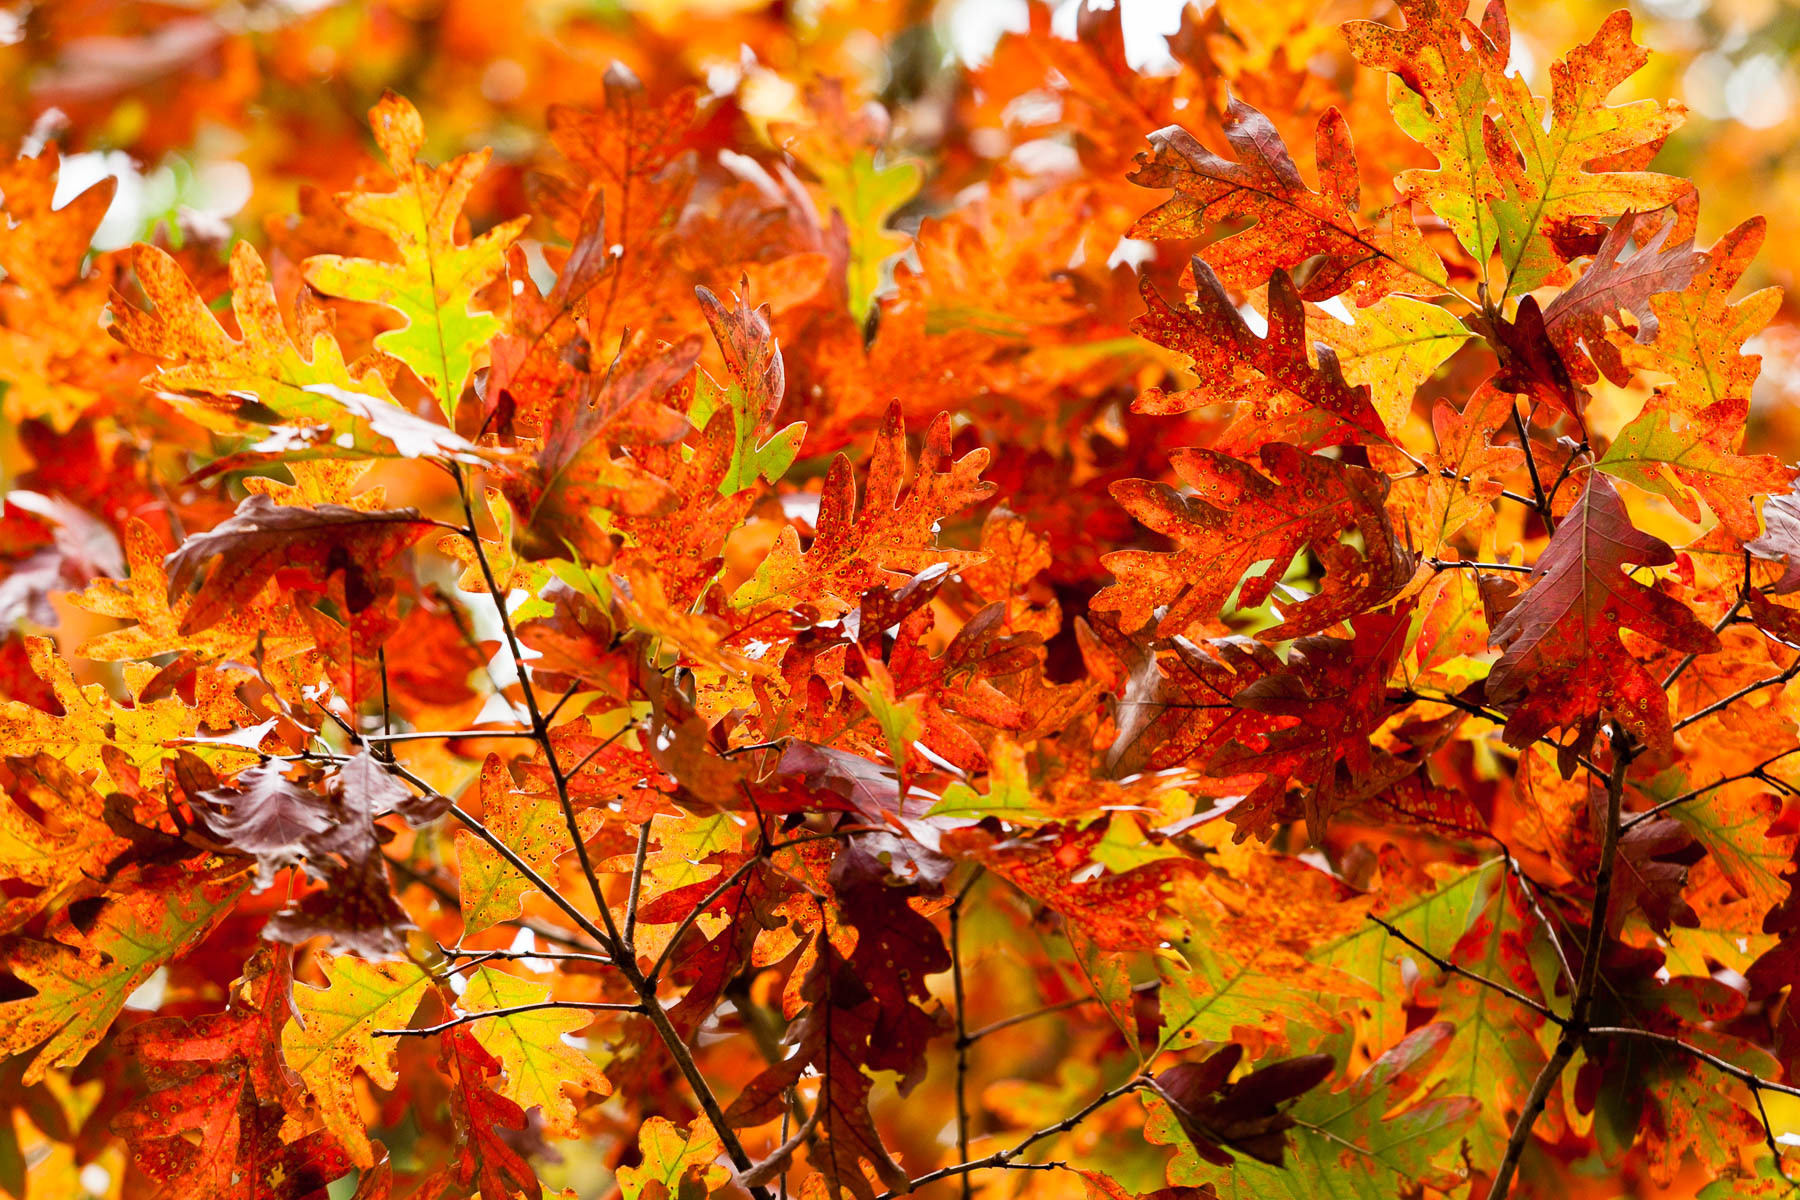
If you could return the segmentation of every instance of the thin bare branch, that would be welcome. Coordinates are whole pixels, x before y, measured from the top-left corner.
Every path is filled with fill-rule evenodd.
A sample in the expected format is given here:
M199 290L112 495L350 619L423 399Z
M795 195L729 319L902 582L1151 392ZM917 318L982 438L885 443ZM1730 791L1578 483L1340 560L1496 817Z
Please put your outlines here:
M1795 663L1777 674L1750 684L1702 709L1691 714L1674 723L1673 730L1678 731L1727 709L1740 700L1768 687L1783 685L1800 673L1800 658Z
M1509 850L1505 857L1505 862L1541 925L1558 959L1567 986L1574 989L1577 976L1554 922L1540 900L1535 889Z
M1487 977L1437 955L1393 924L1370 912L1367 919L1383 928L1389 934L1420 953L1441 971L1463 977L1479 985L1492 990L1560 1026L1565 1026L1568 1020L1547 1006L1505 984Z
M1057 1122L1033 1133L1009 1149L997 1152L984 1158L938 1169L912 1179L907 1190L911 1191L930 1183L968 1172L989 1169L1044 1170L1069 1169L1066 1163L1058 1162L1037 1163L1021 1163L1014 1161L1034 1144L1049 1137L1072 1130L1094 1112L1125 1095L1152 1085L1148 1076L1140 1074L1120 1085L1104 1092L1079 1110ZM896 1191L881 1193L877 1200L890 1200L903 1193Z
M1800 746L1794 746L1773 755L1746 771L1722 778L1679 795L1633 815L1623 823L1622 830L1628 831L1637 825L1675 807L1682 805L1732 783L1755 779L1763 779L1772 783L1776 782L1766 775L1767 768L1779 760L1800 752Z
M711 1087L699 1069L689 1048L657 1000L655 982L641 971L610 910L580 828L568 788L568 777L562 768L506 606L506 597L499 587L476 528L476 521L466 478L459 469L452 469L467 523L466 536L498 614L505 640L514 661L533 731L545 755L556 794L583 873L594 898L605 932L596 939L615 957L618 968L640 997L641 1007L716 1132L734 1169L741 1175L752 1170L754 1166ZM757 1184L748 1189L754 1200L772 1200L768 1188ZM566 900L553 896L566 911L574 908ZM584 931L593 923L582 916Z
M967 1042L971 1044L1011 1027L1086 1005L1103 1003L1098 997L1091 995L1077 996L1036 1009L997 1020L964 1035ZM1160 980L1149 980L1134 985L1132 990L1136 995L1153 991L1162 986Z
M489 1018L494 1018L547 1009L567 1009L600 1012L604 1011L643 1012L643 1006L638 1003L623 1003L546 1000L527 1004L467 1013L447 1021L425 1027L375 1030L370 1036L385 1037L432 1036L462 1025Z
M1733 604L1712 628L1715 635L1719 633L1732 622L1747 602L1750 594L1748 579L1749 554L1745 553L1745 568L1746 574L1744 584ZM1699 656L1698 652L1690 652L1670 671L1661 684L1662 689L1666 691L1675 684L1683 674Z
M646 820L639 827L629 886L623 933L623 939L628 952L634 952L636 930L642 885L651 830L651 822Z

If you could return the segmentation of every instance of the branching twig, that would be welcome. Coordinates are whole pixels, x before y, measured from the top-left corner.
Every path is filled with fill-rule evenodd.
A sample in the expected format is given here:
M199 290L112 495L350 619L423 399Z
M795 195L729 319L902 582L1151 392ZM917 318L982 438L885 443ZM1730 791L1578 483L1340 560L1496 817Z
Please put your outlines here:
M960 946L960 925L962 904L973 884L973 879L955 897L948 910L949 937L948 948L951 960L956 1033L955 1052L955 1082L956 1130L959 1165L969 1162L969 1128L966 1097L969 1039L967 1035L965 985ZM972 1190L972 1182L968 1173L961 1176L961 1190L964 1200L969 1200Z
M1651 808L1635 814L1623 823L1622 830L1628 831L1637 825L1675 807L1682 805L1729 784L1755 778L1774 783L1766 774L1768 767L1781 759L1800 752L1800 745L1782 751L1764 760L1749 770L1725 777L1661 802Z
M1456 708L1504 727L1510 719L1504 714L1454 695L1424 693L1411 688L1400 693L1400 699L1434 703ZM1599 767L1587 756L1577 755L1577 762L1595 776L1605 780L1608 773ZM1537 743L1547 746L1560 752L1564 748L1553 739L1546 735L1536 739Z
M1479 985L1491 989L1559 1026L1567 1025L1566 1019L1548 1007L1511 987L1440 957L1391 923L1370 912L1368 919L1381 927L1393 936L1423 955L1441 971L1466 978Z
M1576 984L1576 973L1553 922L1519 864L1509 851L1505 857L1505 862L1538 919L1558 959L1566 984L1572 989Z
M617 966L639 997L642 1010L691 1089L699 1105L716 1132L734 1169L741 1175L755 1168L706 1078L701 1073L692 1054L657 999L655 982L644 975L614 920L581 832L569 791L568 778L563 771L506 606L506 597L499 587L478 532L467 483L460 469L452 468L467 525L463 533L471 548L500 620L505 640L515 664L531 727L545 755L559 803L582 870L594 898L605 932L597 940L615 958ZM766 1186L754 1185L748 1189L754 1200L772 1200ZM567 910L575 907L553 895ZM585 930L593 925L584 915L582 922Z
M1536 1077L1513 1129L1488 1194L1490 1200L1505 1200L1524 1151L1551 1092L1572 1059L1582 1036L1587 1032L1605 938L1621 830L1620 818L1626 776L1635 753L1627 736L1615 722L1610 731L1613 765L1608 777L1606 818L1586 941L1571 1010L1551 1058Z
M381 1037L431 1036L462 1025L489 1018L503 1017L527 1012L548 1009L568 1009L592 1011L642 1012L643 1006L637 1003L592 1002L559 1000L546 1000L520 1005L466 1013L453 1019L429 1026L411 1028L374 1030L370 1036Z
M722 878L712 891L689 911L677 925L667 942L662 952L644 977L653 988L659 980L668 961L680 941L701 916L715 904L755 866L764 859L760 855L747 859Z
M1749 553L1745 552L1745 565L1746 575L1743 586L1733 604L1712 628L1715 635L1721 632L1729 625L1749 599L1750 591L1748 573ZM1675 666L1662 682L1661 687L1665 691L1670 688L1699 656L1699 652L1690 652Z
M963 1039L971 1045L991 1035L1020 1024L1089 1004L1102 1003L1095 995L1084 995L1073 997L1026 1012L997 1020L965 1034ZM1162 986L1161 980L1149 980L1134 985L1132 991L1137 994L1153 991Z
M360 740L367 743L380 744L425 740L446 740L503 738L534 739L535 735L527 730L511 730L505 729L483 730L466 729L447 731L411 731L395 733L362 734Z
M1512 417L1525 459L1535 499L1535 507L1548 530L1555 530L1546 494L1540 478L1526 423L1515 401L1512 406Z
M458 949L439 945L440 952L451 958L465 958L471 961L464 966L486 961L511 961L532 960L586 962L601 966L615 966L614 961L606 956L590 953L535 950L519 950L503 949L479 951Z
M1151 1085L1149 1077L1140 1073L1117 1087L1107 1090L1076 1112L1031 1134L1011 1148L980 1159L935 1170L910 1180L909 1191L939 1180L973 1171L991 1169L1014 1169L1037 1170L1068 1169L1067 1164L1058 1162L1029 1164L1013 1162L1032 1145L1049 1137L1070 1131L1097 1110L1118 1098ZM882 1194L876 1200L891 1200L902 1192L890 1191Z
M1777 674L1750 684L1702 709L1675 722L1672 728L1677 731L1724 710L1741 699L1767 687L1783 685L1800 673L1800 658L1795 663Z
M1425 560L1428 565L1437 570L1452 570L1463 569L1483 571L1493 571L1530 574L1535 568L1528 565L1520 565L1497 562L1469 560L1447 560L1436 558L1429 558Z

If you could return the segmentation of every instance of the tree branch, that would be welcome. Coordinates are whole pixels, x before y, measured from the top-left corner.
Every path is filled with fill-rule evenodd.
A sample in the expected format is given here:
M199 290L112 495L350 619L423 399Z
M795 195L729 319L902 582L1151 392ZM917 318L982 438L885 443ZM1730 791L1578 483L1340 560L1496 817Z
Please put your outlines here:
M1490 989L1520 1005L1531 1010L1560 1027L1566 1025L1567 1019L1543 1004L1509 986L1442 958L1383 918L1370 913L1367 918L1407 945L1422 954L1441 971L1466 978L1479 985Z
M1075 1113L1033 1133L1009 1149L997 1152L984 1158L939 1169L912 1179L907 1190L911 1191L932 1182L973 1171L991 1169L1049 1170L1068 1169L1067 1164L1058 1162L1029 1164L1013 1162L1031 1146L1044 1139L1073 1129L1094 1112L1120 1097L1152 1085L1149 1077L1139 1073L1125 1083L1104 1092ZM876 1200L890 1200L903 1193L890 1190L880 1195Z
M707 1080L699 1070L692 1054L657 999L655 983L645 976L613 918L580 830L564 773L559 762L507 609L506 603L481 542L466 479L459 468L451 466L468 527L463 532L470 545L501 622L505 640L514 661L533 731L545 754L560 807L605 930L599 944L611 953L623 975L639 996L643 1012L678 1067L719 1138L735 1170L741 1175L755 1168ZM752 1184L748 1190L755 1200L772 1200L766 1187ZM593 924L583 917L584 929Z
M1525 419L1520 413L1516 398L1511 407L1514 426L1520 441L1532 486L1536 509L1547 530L1554 531L1554 525L1545 491L1540 478Z
M1745 552L1745 579L1736 600L1722 617L1711 629L1715 635L1719 633L1730 624L1748 600L1750 593L1748 570L1749 564L1749 553ZM1698 652L1690 652L1674 667L1661 684L1661 688L1667 691L1699 656Z
M629 887L623 934L626 949L635 954L635 939L642 885L652 823L646 819L639 827Z
M948 948L951 959L956 1034L955 1051L955 1086L956 1128L959 1166L969 1161L969 1129L966 1097L969 1039L967 1034L965 983L960 950L960 922L961 908L973 881L953 899L948 911L949 937ZM969 1200L973 1189L970 1175L965 1172L961 1178L961 1192L964 1200Z
M1726 709L1739 700L1767 687L1783 685L1800 673L1800 658L1795 663L1779 673L1753 683L1674 723L1672 730L1677 731Z
M453 1028L479 1020L547 1009L568 1009L596 1011L642 1012L643 1006L637 1003L592 1002L557 1000L546 1000L516 1006L466 1013L455 1018L435 1025L413 1028L374 1030L370 1036L380 1037L432 1036Z
M1609 732L1614 765L1608 776L1607 811L1595 889L1579 978L1569 1014L1552 1056L1536 1078L1515 1124L1488 1194L1488 1200L1503 1200L1509 1194L1520 1160L1551 1092L1573 1057L1581 1036L1587 1031L1605 937L1621 830L1620 816L1626 777L1634 753L1627 736L1615 722Z
M1565 982L1572 990L1575 986L1577 976L1553 921L1543 906L1518 862L1508 849L1505 856L1506 867L1515 879L1543 928L1560 964Z
M1622 830L1628 831L1637 825L1663 812L1689 802L1717 789L1733 783L1755 778L1773 782L1766 774L1767 768L1781 759L1800 752L1800 746L1795 746L1771 756L1749 770L1717 780L1657 804L1651 808L1635 814L1623 823Z
M963 1039L972 1044L1002 1030L1043 1017L1090 1004L1103 1003L1098 997L1090 995L1073 997L1029 1011L1000 1019L966 1034ZM1132 990L1136 995L1156 990L1162 985L1161 980L1149 980L1133 986Z

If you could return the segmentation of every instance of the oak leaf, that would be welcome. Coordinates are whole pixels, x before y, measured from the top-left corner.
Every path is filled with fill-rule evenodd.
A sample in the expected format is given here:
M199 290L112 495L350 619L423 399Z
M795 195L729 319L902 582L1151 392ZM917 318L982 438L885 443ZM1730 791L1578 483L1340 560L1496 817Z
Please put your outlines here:
M319 1189L351 1170L351 1162L324 1131L305 1127L310 1100L281 1059L279 1033L288 1018L292 975L285 954L263 950L246 965L225 1012L192 1018L162 1017L133 1028L118 1043L143 1067L152 1091L116 1116L111 1127L131 1145L137 1168L166 1189L178 1189L201 1200L228 1200L233 1197L275 1200Z
M940 548L936 542L937 523L993 494L996 486L978 478L990 458L987 448L975 449L951 461L949 416L936 417L927 431L915 475L904 491L906 464L904 424L899 404L892 405L876 441L859 508L849 458L841 454L833 461L822 486L812 545L803 552L793 526L784 527L773 549L755 572L731 597L732 608L754 615L779 607L811 605L826 617L853 609L862 593L870 588L941 563L956 567L981 560L978 552Z
M1674 552L1664 542L1633 527L1615 490L1601 474L1591 472L1579 499L1563 520L1531 574L1529 591L1492 630L1491 643L1505 652L1487 677L1486 693L1491 702L1512 707L1506 730L1507 743L1520 747L1557 728L1574 731L1564 755L1582 752L1592 740L1604 711L1653 748L1667 748L1671 737L1668 701L1661 687L1619 637L1625 627L1678 651L1703 654L1718 647L1718 639L1688 608L1665 593L1634 580L1625 570L1626 563L1652 567L1674 562Z
M307 281L328 295L387 305L402 314L404 326L378 334L375 345L407 365L434 396L448 419L454 421L456 404L475 366L476 356L503 327L498 317L473 307L482 288L503 273L505 249L525 227L526 217L508 221L464 243L456 227L464 202L488 163L489 150L465 154L438 168L417 160L426 140L420 115L410 102L389 91L370 112L370 124L398 184L390 193L354 192L340 198L345 212L354 220L392 239L397 262L316 254L305 263Z
M1303 453L1292 445L1271 442L1259 451L1262 470L1214 449L1184 448L1170 455L1176 471L1196 495L1189 497L1164 484L1141 479L1113 484L1112 495L1140 521L1177 543L1173 552L1127 550L1108 553L1101 560L1118 581L1094 599L1096 610L1117 612L1120 625L1136 629L1160 609L1158 636L1174 636L1198 622L1214 620L1235 589L1237 609L1257 608L1269 599L1295 553L1309 547L1325 562L1327 574L1321 591L1288 611L1285 621L1260 635L1269 641L1316 632L1397 595L1413 575L1414 558L1399 541L1384 506L1387 478L1369 469ZM1361 552L1339 540L1352 529L1361 536Z
M9 971L35 990L33 995L0 1003L0 1053L11 1054L38 1048L23 1076L28 1085L42 1078L50 1068L75 1066L100 1042L132 993L163 965L189 950L227 915L250 881L238 865L201 862L150 869L116 881L85 929L73 926L66 910L47 928L45 938L13 938L7 947Z
M505 1067L505 1078L499 1092L525 1110L540 1109L547 1133L560 1139L579 1136L576 1108L566 1089L608 1096L613 1090L603 1073L585 1053L568 1044L565 1038L592 1024L592 1013L541 1007L533 1011L514 1011L474 1021L469 1025L474 1038ZM548 987L484 966L474 974L460 1000L469 1013L498 1009L525 1009L532 1005L543 1005L550 995Z
M1334 351L1323 345L1314 348L1318 366L1309 361L1307 343L1309 331L1301 298L1286 271L1278 271L1268 280L1268 330L1260 338L1252 331L1206 262L1196 259L1191 263L1196 292L1193 306L1176 309L1164 301L1147 275L1139 283L1148 311L1131 326L1143 338L1190 357L1200 386L1172 396L1153 390L1133 402L1136 410L1168 414L1225 398L1242 398L1275 431L1263 441L1275 441L1290 433L1300 441L1298 425L1322 445L1337 441L1388 440L1388 431L1373 406L1368 386L1353 387L1346 381ZM1308 412L1291 416L1271 403L1284 394L1296 398Z
M339 571L344 573L346 594L354 610L374 602L382 566L425 534L429 524L412 508L369 512L330 503L312 508L277 504L259 493L245 498L234 515L207 532L192 535L167 559L169 604L175 607L210 559L218 559L178 627L184 635L206 630L256 598L270 580L284 572L304 572L302 578L322 592L324 579Z
M317 1101L324 1125L359 1168L373 1166L376 1156L357 1108L354 1078L359 1068L378 1086L392 1090L399 1080L393 1042L373 1038L376 1030L405 1026L419 1005L431 980L424 970L410 962L372 963L349 957L322 956L318 961L327 981L325 988L301 985L294 988L292 1017L280 1030L282 1055Z
M1347 122L1336 108L1327 108L1319 119L1316 137L1320 191L1308 189L1273 124L1259 111L1233 96L1221 124L1238 161L1233 162L1210 152L1181 126L1170 126L1149 135L1153 150L1140 155L1131 181L1143 187L1174 189L1176 196L1140 219L1130 230L1133 237L1169 238L1198 236L1224 223L1254 222L1248 230L1216 240L1201 256L1229 287L1254 287L1319 255L1324 259L1299 294L1318 301L1348 290L1366 303L1397 289L1435 294L1447 285L1443 267L1404 212L1389 213L1390 228L1360 222L1358 169Z
M726 1185L731 1173L717 1162L723 1147L707 1119L697 1116L684 1133L662 1117L651 1117L639 1130L639 1139L642 1157L639 1165L624 1167L617 1173L623 1200L700 1200Z

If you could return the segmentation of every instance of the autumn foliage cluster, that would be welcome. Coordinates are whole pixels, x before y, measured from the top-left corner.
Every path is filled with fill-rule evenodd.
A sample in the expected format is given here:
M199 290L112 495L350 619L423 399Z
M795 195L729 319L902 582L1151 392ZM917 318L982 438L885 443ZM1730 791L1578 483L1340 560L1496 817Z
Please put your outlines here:
M1789 1195L1800 1111L1800 498L1779 437L1758 442L1750 401L1780 289L1740 287L1766 235L1758 219L1707 237L1696 183L1657 167L1683 106L1628 96L1649 56L1621 11L1534 71L1522 65L1507 13L1404 0L1338 27L1276 0L1190 11L1161 67L1134 69L1117 12L1040 6L973 66L955 66L928 3L733 4L710 16L548 3L142 4L69 0L18 17L0 194L0 470L0 1192L11 1197L420 1197L1089 1198ZM118 184L68 185L95 152L217 154L223 144L250 168L248 204L229 221L172 211L124 249L93 248Z

